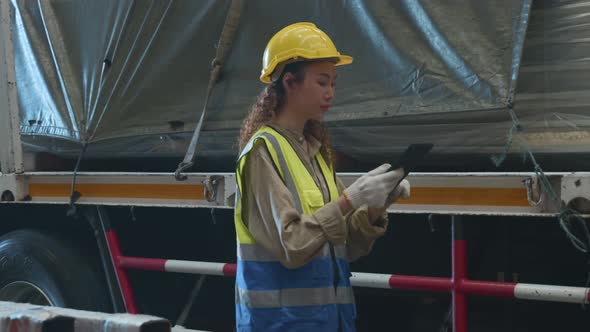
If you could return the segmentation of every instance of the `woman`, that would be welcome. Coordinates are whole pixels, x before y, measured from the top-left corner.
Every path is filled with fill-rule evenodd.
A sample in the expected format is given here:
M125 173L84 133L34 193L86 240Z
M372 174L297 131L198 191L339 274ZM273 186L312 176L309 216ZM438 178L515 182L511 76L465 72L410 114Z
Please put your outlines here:
M400 196L409 197L409 183L405 180L395 188L402 175L401 170L389 170L392 166L385 164L361 177L346 189L335 176L329 139L320 121L333 102L336 77L336 66L350 64L353 59L339 53L328 36L311 23L297 23L286 27L272 37L264 51L261 81L268 84L244 121L240 137L240 153L236 175L238 186L235 214L236 231L238 240L238 267L236 285L236 322L238 331L354 331L356 315L348 262L369 253L375 240L385 233L388 221L385 209Z

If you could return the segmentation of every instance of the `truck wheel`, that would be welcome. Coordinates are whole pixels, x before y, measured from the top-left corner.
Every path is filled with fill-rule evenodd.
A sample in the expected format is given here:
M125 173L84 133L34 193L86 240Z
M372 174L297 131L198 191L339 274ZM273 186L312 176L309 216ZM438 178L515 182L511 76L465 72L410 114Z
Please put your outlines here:
M41 305L46 305L107 312L110 311L108 292L105 288L99 271L95 271L90 263L80 255L79 251L55 237L35 230L18 230L6 234L0 238L0 301L23 302Z

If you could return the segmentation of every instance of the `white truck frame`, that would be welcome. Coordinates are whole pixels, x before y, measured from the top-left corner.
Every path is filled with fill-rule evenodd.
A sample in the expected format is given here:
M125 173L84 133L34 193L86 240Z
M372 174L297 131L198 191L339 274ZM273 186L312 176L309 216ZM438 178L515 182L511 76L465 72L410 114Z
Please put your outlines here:
M140 206L182 208L233 209L235 196L235 177L233 173L187 173L188 179L182 182L175 181L174 173L162 173L64 172L25 172L19 128L19 109L17 97L9 1L0 1L1 26L0 43L0 105L8 108L8 112L0 112L0 184L1 204L15 205L70 204L73 191L79 193L79 197L74 203L78 205L101 206ZM411 198L391 206L387 212L399 214L436 214L456 216L469 215L480 216L545 217L555 217L559 215L561 208L579 199L590 201L590 172L557 172L545 174L560 202L550 199L536 172L522 173L412 173L409 177L412 187ZM393 287L417 289L452 291L454 296L455 324L457 331L465 331L465 305L460 300L469 289L453 283L453 279L437 280L427 277L391 280L397 276L354 273L353 282L356 286L386 288ZM113 241L107 241L108 252L113 263L120 290L124 292L127 276L123 273L123 268L155 269L154 264L164 263L163 271L226 275L232 275L232 266L210 262L158 261L143 267L137 260L126 260L118 248L113 248ZM539 289L547 295L544 300L588 303L588 288L562 288L558 286L526 285L521 287L521 294L538 294ZM345 183L351 183L362 174L355 173L343 173L339 175ZM453 268L455 280L470 282L466 276ZM124 310L130 311L128 295L123 294ZM424 282L431 282L441 287L421 286ZM408 283L404 286L394 285L401 280ZM567 300L575 293L575 301ZM536 299L534 295L522 298ZM589 214L581 214L585 219ZM480 295L487 292L479 290Z

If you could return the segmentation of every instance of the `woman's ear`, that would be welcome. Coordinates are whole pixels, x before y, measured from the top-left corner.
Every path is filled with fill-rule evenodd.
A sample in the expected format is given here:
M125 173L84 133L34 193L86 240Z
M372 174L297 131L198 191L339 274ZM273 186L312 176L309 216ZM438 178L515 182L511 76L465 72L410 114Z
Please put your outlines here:
M295 76L290 72L285 72L282 78L283 87L284 86L286 91L290 91L293 87L293 83L295 82Z

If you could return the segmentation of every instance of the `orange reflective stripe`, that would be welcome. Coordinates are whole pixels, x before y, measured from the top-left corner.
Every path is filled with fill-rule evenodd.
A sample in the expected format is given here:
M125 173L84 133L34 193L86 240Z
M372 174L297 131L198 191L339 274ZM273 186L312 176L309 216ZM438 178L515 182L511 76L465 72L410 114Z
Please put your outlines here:
M75 190L81 193L82 197L101 197L124 198L168 199L193 200L204 200L204 185L180 184L84 184L83 183L75 185ZM37 196L50 197L69 197L71 193L71 184L64 183L60 184L33 183L29 185L29 194L33 197Z
M437 205L461 205L484 206L521 206L529 207L530 205L527 199L527 194L526 189L522 188L460 188L438 187L411 187L411 197L407 200L400 199L394 204Z

